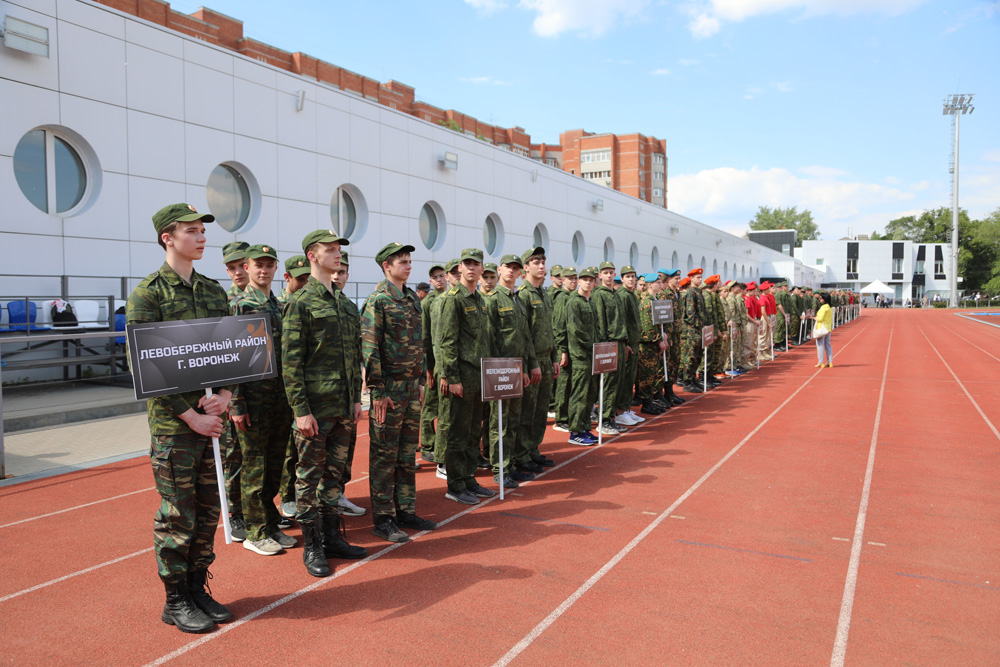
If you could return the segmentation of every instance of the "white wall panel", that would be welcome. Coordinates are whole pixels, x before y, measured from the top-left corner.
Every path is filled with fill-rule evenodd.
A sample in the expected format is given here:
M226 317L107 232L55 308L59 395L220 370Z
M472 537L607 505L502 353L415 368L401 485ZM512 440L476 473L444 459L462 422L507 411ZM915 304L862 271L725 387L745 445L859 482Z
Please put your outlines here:
M133 20L127 20L125 24L126 38L129 43L140 45L146 48L180 59L184 58L184 45L185 39L178 34Z
M234 134L192 124L186 124L184 128L185 137L184 144L185 170L185 183L204 188L212 171L222 162L235 160Z
M106 172L102 176L101 190L91 206L83 213L65 219L63 227L65 236L86 237L98 239L107 239L128 240L130 236L128 213L129 209L129 200L128 175Z
M129 168L131 175L183 182L185 177L184 153L177 148L184 145L184 126L183 122L135 111L128 111L128 126Z
M277 141L277 94L273 87L266 87L256 83L237 78L233 80L234 104L234 130L239 135L244 135L258 139L273 142Z
M79 2L75 0L57 0L57 15L60 21L66 22L99 32L119 40L125 40L125 18L114 12L93 4Z
M315 150L321 154L348 159L350 154L351 115L345 111L324 106L318 106L316 111L317 115L317 137Z
M61 117L61 124L82 136L95 152L103 171L124 174L128 173L127 126L127 113L125 108L64 94L60 95Z
M185 121L229 132L234 130L234 80L232 76L207 67L189 62L184 62L184 97Z
M47 28L49 32L50 46L50 58L35 56L0 46L0 52L3 56L3 64L0 68L0 77L55 90L59 84L59 46L57 36L54 1L50 3L40 1L32 4L37 11L5 2L0 2L0 13Z
M59 26L59 79L62 92L121 106L126 106L126 53L124 41L68 23L61 22Z
M274 143L242 136L237 134L234 138L234 150L235 160L249 169L256 179L262 195L269 196L276 196L278 192L278 146Z
M56 92L6 79L0 78L0 100L18 100L17 104L3 103L2 121L0 125L0 155L12 156L18 143L26 133L41 125L50 124L60 124L59 105L59 96Z
M184 62L180 59L136 44L128 43L126 53L128 61L127 68L127 104L129 108L180 120L184 119Z
M316 153L278 145L278 193L279 197L301 200L313 203L317 202L317 158Z

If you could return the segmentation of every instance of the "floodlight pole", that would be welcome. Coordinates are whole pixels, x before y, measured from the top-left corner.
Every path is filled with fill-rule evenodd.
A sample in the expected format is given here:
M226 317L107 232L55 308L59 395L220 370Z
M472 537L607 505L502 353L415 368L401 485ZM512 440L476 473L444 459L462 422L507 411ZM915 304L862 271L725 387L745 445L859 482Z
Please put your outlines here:
M955 124L954 145L953 184L951 258L951 269L949 277L950 298L949 307L957 308L959 304L958 293L959 220L959 129L960 121L959 116L965 113L971 113L974 109L972 102L973 95L964 95L954 94L945 99L943 109L943 115L953 115Z

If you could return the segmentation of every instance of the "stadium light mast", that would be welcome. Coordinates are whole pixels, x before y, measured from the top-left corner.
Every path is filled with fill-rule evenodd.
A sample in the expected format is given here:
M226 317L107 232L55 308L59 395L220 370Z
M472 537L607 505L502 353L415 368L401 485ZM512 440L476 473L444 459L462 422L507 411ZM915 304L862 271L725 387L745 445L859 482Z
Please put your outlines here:
M950 308L957 308L959 303L958 296L959 212L959 116L967 113L971 114L974 110L972 103L973 94L954 94L945 98L943 105L943 115L953 115L954 130L953 163L950 168L953 176L952 209L952 247L951 268L949 281L950 293Z

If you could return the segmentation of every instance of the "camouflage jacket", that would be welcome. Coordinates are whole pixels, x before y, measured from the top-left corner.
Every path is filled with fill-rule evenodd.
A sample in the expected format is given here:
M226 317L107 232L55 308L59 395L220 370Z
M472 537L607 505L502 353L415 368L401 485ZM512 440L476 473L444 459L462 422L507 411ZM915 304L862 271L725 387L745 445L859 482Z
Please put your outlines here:
M230 287L226 290L226 294L231 306L236 297L237 298L244 292L233 282Z
M717 337L721 337L721 335L728 332L728 326L722 298L717 291L707 291L705 295L707 300L710 296L713 304L715 318L714 322Z
M664 325L664 332L672 339L679 341L683 322L683 316L682 303L678 293L668 288L661 293L660 299L672 301L672 311L674 315L674 322Z
M247 415L246 391L263 390L270 394L276 392L282 399L284 392L281 382L281 355L282 307L272 293L265 294L248 284L246 289L231 301L231 310L233 315L258 314L267 314L270 322L278 377L237 385L230 402L230 410L233 415Z
M405 286L403 291L387 280L383 280L366 300L361 311L361 327L362 349L366 382L372 393L372 400L379 400L414 383L424 384L426 379L425 350L423 331L421 303L413 290ZM436 293L432 292L424 301Z
M528 326L526 308L522 300L516 297L513 291L502 285L498 285L485 299L486 318L490 347L490 357L522 358L526 372L538 367L531 335Z
M345 316L335 286L330 291L311 275L305 286L293 295L286 306L283 322L282 351L282 375L289 404L296 417L311 415L318 418L350 417L353 413L353 404L360 402L360 369L348 367L350 354L345 348L346 336L351 324ZM354 345L360 346L360 340L355 339Z
M652 294L648 292L643 295L639 303L640 333L640 342L647 343L658 343L661 339L660 325L653 324L652 313L652 304L656 300Z
M597 337L596 342L625 341L627 337L624 309L621 300L615 296L615 292L600 283L593 290L591 298L597 317Z
M565 290L561 290L562 296L557 293L557 297L554 301L552 320L554 343L557 355L561 356L562 353L568 353L568 346L565 315L566 307L570 300L571 293Z
M423 340L422 344L424 351L425 366L427 370L433 371L435 367L435 358L434 354L432 330L433 326L432 317L433 319L432 308L443 292L432 289L424 298L420 303Z
M481 383L481 358L489 356L489 335L487 329L484 299L477 289L471 292L460 282L439 298L437 318L435 325L435 355L439 377L447 378L448 384L462 384L464 397L468 398L479 394Z
M583 296L578 292L572 292L566 302L565 313L567 345L570 358L575 363L591 364L593 347L595 342L602 342L597 339L597 322L598 316L592 300Z
M559 362L559 353L556 349L553 322L554 304L551 298L540 288L535 288L529 281L524 281L517 291L515 296L524 306L535 355L539 364L547 360L551 363Z
M684 293L683 302L683 322L686 329L693 329L699 331L705 326L715 323L709 316L702 288L696 288L692 286Z
M634 347L638 344L640 337L639 304L639 300L636 294L623 286L614 293L619 299L622 304L626 331L626 338L625 342L630 346Z
M144 278L128 297L126 309L126 320L128 324L224 317L230 314L227 295L219 283L193 271L190 284L184 280L165 262L159 270ZM191 409L197 410L198 401L204 396L204 391L194 391L147 399L147 409L150 432L154 436L189 434L194 432L177 416ZM232 391L234 387L225 386L214 389Z
M342 318L344 325L342 329L345 353L345 367L348 372L349 386L353 387L355 380L357 383L358 391L354 398L355 403L361 403L360 393L362 357L361 346L361 315L358 307L342 290L338 290L337 295Z

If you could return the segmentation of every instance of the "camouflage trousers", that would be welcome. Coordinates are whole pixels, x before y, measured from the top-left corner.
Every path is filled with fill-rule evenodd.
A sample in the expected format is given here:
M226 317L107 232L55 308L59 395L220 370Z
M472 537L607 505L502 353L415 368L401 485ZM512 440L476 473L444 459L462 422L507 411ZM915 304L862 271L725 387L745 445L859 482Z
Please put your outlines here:
M731 341L728 341L725 352L725 370L732 370L740 365L743 349L743 339L741 327L737 324L734 330L730 330Z
M292 413L284 398L284 392L279 383L275 383L264 380L261 387L244 386L244 392L250 424L245 432L235 428L243 457L241 476L243 508L247 539L253 541L261 540L275 533L278 529L279 514L274 504L274 499L279 490L289 435L291 430Z
M441 402L448 407L447 440L443 459L437 458L439 450L435 450L435 461L444 461L446 467L448 489L453 492L463 491L474 482L474 477L477 467L483 410L483 404L478 390L470 390L466 384L463 397L451 395ZM439 425L438 434L442 430Z
M383 424L376 423L373 410L369 409L369 484L373 521L378 521L377 517L394 517L398 512L415 513L416 485L416 453L421 425L420 387L417 382L389 382L384 394L392 401L393 407L387 409Z
M295 498L296 469L298 461L298 452L294 433L290 432L286 447L280 484L280 496L282 504L290 502L295 503Z
M609 421L613 421L615 417L617 397L620 385L624 382L624 367L625 345L623 341L615 341L618 348L618 369L604 374L604 396L602 420Z
M667 350L667 370L668 374L665 384L676 382L681 376L681 352L682 350L681 337L679 332L668 333L668 341L671 343Z
M161 498L161 504L154 520L154 548L159 576L165 581L174 583L184 581L189 571L208 568L215 559L213 543L220 516L220 504L213 448L211 438L192 433L188 434L151 437L150 460L156 488Z
M333 418L317 418L318 432L313 438L306 438L299 432L296 423L292 427L299 459L296 468L296 517L299 522L316 522L320 513L335 512L341 495L340 483L350 446L352 419L348 417Z
M756 366L757 362L757 337L756 328L753 321L749 321L744 327L743 344L743 349L742 362L744 366L748 368Z
M569 416L569 393L571 381L572 369L572 361L568 361L566 366L560 368L560 375L553 381L553 391L555 406L554 411L556 415L555 422L568 422Z
M516 445L512 452L514 463L523 464L541 456L539 448L544 438L548 420L548 407L555 382L554 373L551 361L551 350L540 352L538 356L542 378L540 382L526 387L523 394L519 423L515 439L511 442ZM565 369L560 369L560 375Z
M436 426L433 450L435 461L440 464L444 462L447 455L449 431L451 420L451 416L450 397L442 395L438 392L438 408ZM440 385L440 378L436 378L436 383Z
M721 337L712 345L712 349L710 353L710 362L711 372L713 375L720 374L724 371L725 364L728 359L729 349L730 343L728 339L728 331L725 340ZM726 331L726 325L723 325L720 329L717 325L717 331Z
M436 434L435 421L438 417L440 399L436 383L431 383L425 387L424 393L423 404L421 408L419 429L420 445L421 449L433 453L435 446Z
M599 376L593 375L591 365L588 360L577 359L573 363L570 389L568 422L570 431L574 433L589 431L591 427L591 412L598 397L599 387Z
M801 319L797 316L792 316L790 319L790 328L788 332L789 340L794 343L798 344L800 341L799 334L801 326Z
M242 515L242 496L241 473L243 461L242 451L232 422L226 415L222 437L219 438L220 450L223 466L225 484L230 515Z
M681 348L681 379L686 383L690 383L695 381L697 377L697 370L702 363L703 357L702 338L702 334L700 330L690 329L685 329L682 335Z
M513 453L517 442L522 410L522 398L514 398L501 401L493 401L483 408L485 413L488 408L489 433L484 445L488 452L488 456L494 477L499 474L501 467L501 461L499 449L500 428L499 419L501 406L503 411L503 449L502 466L505 474L510 471L513 458Z
M357 424L352 421L348 423L349 433L349 443L347 456L345 460L343 473L338 484L341 491L341 495L343 495L347 484L352 480L352 469L357 439Z
M616 410L621 411L626 411L631 409L631 403L634 393L637 375L638 361L638 341L635 345L631 345L632 352L628 354L626 359L625 343L621 343L619 347L620 357L620 371L622 375L619 385L615 405Z
M660 350L658 342L640 342L637 358L637 397L644 402L651 398L662 385L664 378L664 367L663 360L664 356Z
M786 337L786 328L784 314L779 310L776 316L776 322L774 330L774 341L775 347L784 346Z

